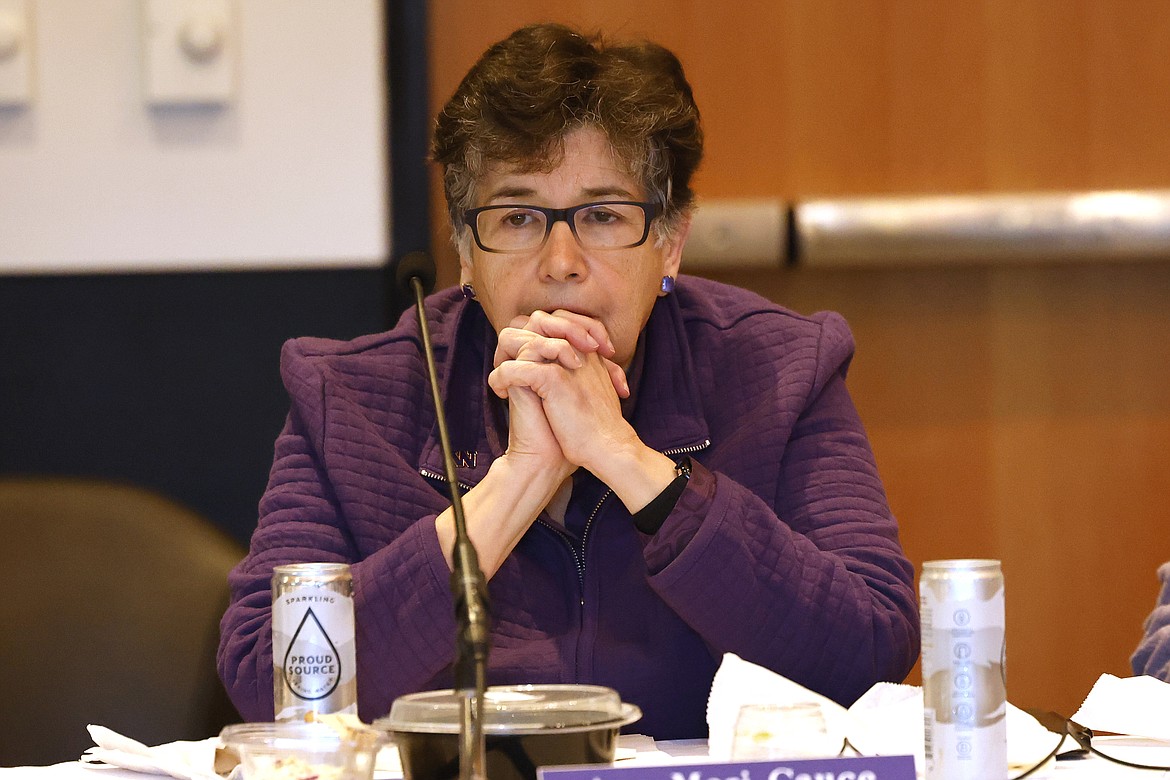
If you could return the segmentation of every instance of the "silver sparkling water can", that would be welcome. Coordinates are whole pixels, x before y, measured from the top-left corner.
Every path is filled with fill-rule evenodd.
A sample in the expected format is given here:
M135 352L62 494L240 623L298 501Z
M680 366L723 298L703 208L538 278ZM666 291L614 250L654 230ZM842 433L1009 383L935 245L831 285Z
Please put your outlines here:
M999 560L965 559L925 561L920 581L924 715L925 780L1003 780L1007 779L1006 668L1004 581Z
M274 683L274 719L278 721L303 720L308 713L357 713L355 654L355 630L351 572L347 564L325 563L305 563L274 567L272 582L272 632Z

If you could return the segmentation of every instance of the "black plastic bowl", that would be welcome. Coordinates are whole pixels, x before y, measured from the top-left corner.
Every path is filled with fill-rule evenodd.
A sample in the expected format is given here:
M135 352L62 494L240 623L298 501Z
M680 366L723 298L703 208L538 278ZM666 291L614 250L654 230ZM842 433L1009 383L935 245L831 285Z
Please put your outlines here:
M491 780L535 780L538 766L612 763L620 728L641 718L641 711L634 705L622 704L615 690L599 686L575 685L531 685L488 688L483 707L486 771ZM414 694L396 699L388 717L376 721L374 727L389 732L397 745L406 780L447 780L459 777L459 725L463 694L448 690Z

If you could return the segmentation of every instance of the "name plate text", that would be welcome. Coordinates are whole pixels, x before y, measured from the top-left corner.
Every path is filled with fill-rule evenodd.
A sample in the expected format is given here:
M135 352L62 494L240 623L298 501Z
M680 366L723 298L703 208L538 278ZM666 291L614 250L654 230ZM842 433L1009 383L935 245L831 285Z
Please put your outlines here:
M844 757L824 759L776 760L742 762L678 764L659 766L602 766L540 767L537 772L539 780L916 780L915 766L913 756Z

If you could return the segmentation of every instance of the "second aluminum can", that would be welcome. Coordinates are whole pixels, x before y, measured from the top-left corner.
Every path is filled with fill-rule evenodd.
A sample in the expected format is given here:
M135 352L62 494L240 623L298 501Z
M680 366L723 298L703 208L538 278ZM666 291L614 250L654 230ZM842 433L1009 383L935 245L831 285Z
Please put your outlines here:
M1006 651L1004 583L1000 561L984 559L926 561L920 581L926 780L1003 780L1007 777L1006 686Z

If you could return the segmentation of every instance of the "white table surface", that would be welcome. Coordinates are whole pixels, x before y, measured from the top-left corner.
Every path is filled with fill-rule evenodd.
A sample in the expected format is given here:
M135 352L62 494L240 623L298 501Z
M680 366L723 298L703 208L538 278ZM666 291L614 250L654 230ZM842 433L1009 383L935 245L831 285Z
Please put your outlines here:
M1040 780L1170 780L1170 771L1139 770L1118 765L1095 756L1079 759L1055 761L1028 778ZM146 774L112 767L88 765L75 761L40 767L0 768L0 780L142 780L164 776ZM651 751L648 738L640 738L636 742L624 744L635 746L637 751L633 757L622 759L620 765L657 766L667 764L701 763L709 760L705 740L688 740L657 742ZM1149 764L1170 765L1170 744L1128 737L1100 737L1094 740L1095 747L1125 760ZM401 777L400 774L377 772L374 780Z

